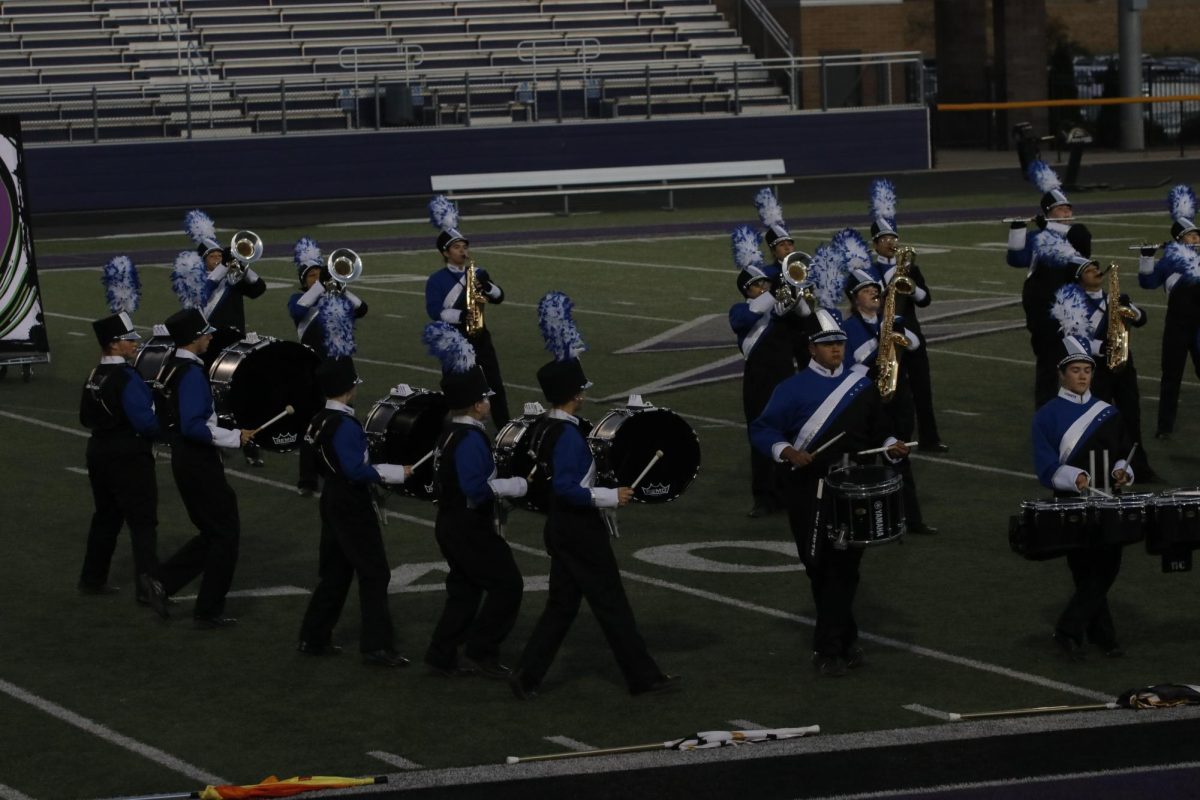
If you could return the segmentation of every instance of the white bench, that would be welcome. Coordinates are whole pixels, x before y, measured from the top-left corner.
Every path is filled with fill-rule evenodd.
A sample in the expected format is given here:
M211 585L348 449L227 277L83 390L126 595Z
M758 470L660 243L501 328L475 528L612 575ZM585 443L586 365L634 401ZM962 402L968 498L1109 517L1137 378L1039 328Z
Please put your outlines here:
M570 195L663 189L668 193L667 210L674 210L674 190L738 186L790 184L783 159L759 160L659 165L465 174L433 175L430 179L432 190L455 200L556 195L563 195L563 214L569 214Z

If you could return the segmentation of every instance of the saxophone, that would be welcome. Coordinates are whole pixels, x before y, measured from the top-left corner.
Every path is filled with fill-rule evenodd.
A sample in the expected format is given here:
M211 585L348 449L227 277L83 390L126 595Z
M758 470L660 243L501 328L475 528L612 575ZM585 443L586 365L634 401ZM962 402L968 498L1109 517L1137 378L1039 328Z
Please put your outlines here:
M484 307L486 300L476 277L476 269L473 259L468 262L465 272L465 309L463 318L465 331L468 336L474 336L482 330L484 325Z
M899 347L907 347L907 337L894 331L895 306L897 294L910 295L914 290L914 284L908 273L909 264L915 255L915 250L910 247L902 247L897 251L896 268L892 280L887 286L885 299L881 314L881 321L878 352L876 360L877 371L876 387L884 403L891 401L896 393L899 375Z
M1120 295L1118 265L1114 263L1110 265L1107 295L1107 303L1108 317L1106 335L1107 367L1114 373L1122 371L1128 362L1129 354L1130 335L1126 320L1135 317L1133 312L1121 306L1119 301Z

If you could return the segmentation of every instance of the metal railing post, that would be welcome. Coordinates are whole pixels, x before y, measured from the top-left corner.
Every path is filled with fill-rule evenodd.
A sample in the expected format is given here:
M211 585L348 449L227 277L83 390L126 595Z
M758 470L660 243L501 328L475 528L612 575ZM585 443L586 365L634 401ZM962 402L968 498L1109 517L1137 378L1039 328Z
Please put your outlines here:
M286 93L286 82L281 79L280 84L280 113L281 135L287 135L287 116Z
M187 139L192 139L192 117L191 86L190 80L185 86L186 123Z
M381 129L381 114L380 91L380 80L377 72L374 77L374 100L375 122L375 128L377 131Z
M471 97L470 72L464 74L465 111L464 125L468 127L471 125Z
M647 119L652 118L652 96L650 67L647 63L644 68L645 99L646 107L645 115Z
M92 143L100 142L100 90L96 90L96 84L91 84L91 137Z
M798 90L796 69L794 61L789 64L789 97L790 105L792 110L798 110L799 106L799 94Z
M741 112L740 99L740 91L739 64L735 61L732 66L733 70L734 107L734 114L739 116Z
M563 105L562 82L562 73L561 68L556 68L555 72L556 86L556 96L557 122L563 123Z
M819 66L821 94L821 107L823 111L827 111L829 107L828 100L827 71L827 64L826 59L822 57Z

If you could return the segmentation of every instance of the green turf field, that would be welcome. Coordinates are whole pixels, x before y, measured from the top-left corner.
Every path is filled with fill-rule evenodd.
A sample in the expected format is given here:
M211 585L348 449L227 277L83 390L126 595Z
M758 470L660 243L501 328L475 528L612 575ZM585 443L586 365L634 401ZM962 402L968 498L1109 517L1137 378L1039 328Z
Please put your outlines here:
M367 669L356 658L358 610L353 592L335 639L348 649L339 658L309 659L294 652L299 621L316 576L317 502L296 497L296 458L268 453L266 468L251 471L235 456L226 465L240 502L243 536L235 590L227 608L241 623L229 631L193 631L185 599L171 625L135 605L127 539L118 546L111 580L125 588L119 597L79 597L74 590L91 508L77 408L79 388L97 354L88 321L106 312L98 267L113 254L186 246L182 233L121 239L68 239L38 232L37 254L92 254L95 268L43 271L40 277L54 361L25 384L11 373L0 385L2 459L0 565L0 797L97 797L192 789L218 778L243 784L273 774L378 774L405 762L432 768L502 762L505 756L562 750L549 736L605 747L668 739L703 729L820 724L829 733L927 725L932 719L905 705L952 712L1094 701L1140 684L1195 681L1200 652L1195 574L1161 575L1158 559L1130 547L1111 599L1126 658L1071 664L1057 658L1048 634L1071 585L1064 562L1026 563L1007 549L1007 519L1021 500L1044 495L1032 476L1028 442L1033 362L1023 329L931 346L940 430L952 449L945 457L918 457L915 467L926 519L942 532L868 553L856 607L871 664L842 680L817 679L808 662L810 595L795 558L778 550L792 539L783 516L749 520L748 452L735 380L648 397L688 417L701 438L704 462L698 480L676 504L621 511L622 538L614 543L644 636L663 668L686 678L682 693L630 699L591 613L583 610L536 703L519 704L503 683L435 678L418 665L442 602L432 506L396 497L385 536L394 573L392 607L403 651L417 664L396 672ZM488 311L514 411L539 396L533 372L546 358L537 329L535 303L546 290L561 289L576 299L578 325L591 348L583 360L597 396L609 395L736 354L731 335L727 349L621 355L615 353L703 315L723 314L737 298L727 235L676 234L670 225L710 219L724 229L753 220L753 206L738 196L739 205L667 214L638 196L624 210L560 217L463 218L477 260L506 290L508 301ZM424 278L440 265L427 224L320 225L306 227L253 227L272 245L312 234L326 249L397 236L429 236L429 249L360 248L367 268L356 290L371 306L358 328L359 417L396 382L435 387L438 369L421 347ZM995 222L905 225L907 210L1031 204L1036 197L1013 179L1012 192L956 198L902 198L899 221L932 287L935 313L940 301L1013 298L1025 273L1004 266L1005 227ZM1162 238L1167 215L1159 212L1089 218L1098 258L1121 262L1127 289L1152 318L1133 335L1147 430L1153 431L1164 295L1138 290L1127 244ZM505 655L514 661L544 601L548 560L541 551L541 518L515 511L508 534L530 588ZM1197 381L1188 373L1175 437L1146 443L1154 466L1173 485L1197 484ZM294 337L285 306L295 275L290 259L264 260L257 270L274 283L266 295L246 304L249 328L283 338ZM171 552L193 533L164 462L160 468L159 553ZM177 307L168 283L169 264L139 261L144 288L139 324L160 321ZM489 247L489 231L596 228L598 239ZM644 548L705 543L693 554L743 571L699 571L639 559ZM847 223L862 224L864 203L819 204L783 192L788 219L845 212ZM834 231L792 223L798 246L810 252ZM979 312L979 320L1020 321L1020 306ZM615 236L608 228L661 226L662 235ZM149 234L173 227L134 219L122 230ZM1105 200L1160 197L1159 190L1107 194ZM211 209L220 226L244 224ZM389 212L363 212L363 222L388 218Z

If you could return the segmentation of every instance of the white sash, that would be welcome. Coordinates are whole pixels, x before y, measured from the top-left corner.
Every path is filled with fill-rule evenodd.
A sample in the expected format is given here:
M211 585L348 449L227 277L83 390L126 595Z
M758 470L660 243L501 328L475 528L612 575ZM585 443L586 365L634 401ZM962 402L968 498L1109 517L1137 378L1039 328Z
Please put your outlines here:
M863 363L877 350L879 345L878 338L871 338L866 341L856 349L852 355L856 363Z
M855 372L848 372L845 378L821 404L800 430L792 446L799 451L805 451L816 436L823 428L835 409L844 397L863 377Z
M204 309L205 317L210 317L217 306L223 298L229 285L222 279L213 291L207 304Z
M1103 401L1097 401L1091 408L1077 419L1067 430L1060 442L1059 449L1059 464L1065 464L1076 447L1084 433L1098 415L1111 406Z
M463 292L465 285L465 273L463 273L456 284L452 287L443 300L443 309L453 309L459 297Z
M765 331L770 319L770 313L769 311L761 316L743 340L741 349L744 357L747 361L755 345Z
M302 340L308 329L319 313L318 307L320 303L320 298L315 304L308 309L305 316L297 326L297 330L298 340Z

